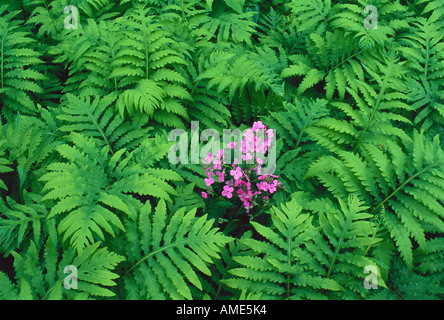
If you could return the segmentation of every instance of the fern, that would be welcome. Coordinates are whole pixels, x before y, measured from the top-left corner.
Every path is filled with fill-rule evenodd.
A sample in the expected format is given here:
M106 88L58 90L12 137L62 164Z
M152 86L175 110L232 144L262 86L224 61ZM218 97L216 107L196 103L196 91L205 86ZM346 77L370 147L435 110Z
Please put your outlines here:
M265 121L273 128L277 131L277 136L285 137L289 144L289 149L296 149L300 146L308 141L309 139L305 133L305 129L315 124L319 120L327 116L330 112L326 106L327 102L328 101L319 99L315 100L310 100L303 99L299 100L295 100L293 103L285 103L284 106L285 111L272 112L269 117L267 117Z
M439 89L439 84L435 82L430 82L422 77L419 81L412 79L409 80L408 85L409 83L408 89L406 92L412 102L412 108L415 108L416 115L413 122L417 129L431 138L437 134L442 134L441 125L444 120L444 110L442 102L443 91Z
M435 123L439 124L443 122L442 91L442 82L444 66L441 54L442 41L440 34L443 27L421 17L416 19L415 24L415 36L406 36L405 41L407 45L399 49L406 58L411 71L412 77L409 82L409 88L408 93L413 102L412 106L416 109L417 115L414 120L415 125L421 123L421 131L425 132L432 128L435 134L440 133L433 128Z
M209 88L217 86L218 93L228 89L228 97L232 100L237 90L243 89L248 82L253 82L256 90L266 88L270 88L278 94L282 94L282 87L278 85L278 80L272 78L273 76L261 62L256 59L253 59L254 55L245 54L238 57L231 53L229 54L215 51L210 58L211 64L207 68L207 70L200 74L199 79L209 79L208 86Z
M407 266L411 269L413 262L413 245L410 238L414 238L421 247L425 246L426 240L426 232L442 232L444 227L443 220L443 209L440 191L443 186L442 164L443 156L437 137L432 141L426 141L423 136L415 132L413 138L413 142L406 145L405 151L395 144L387 145L384 150L371 144L362 145L362 154L358 155L348 151L338 152L338 158L326 156L313 163L307 173L307 177L317 176L323 185L335 196L344 199L349 192L357 195L362 201L366 201L371 208L371 214L377 214L381 215L383 223L394 240ZM408 164L408 153L413 158L413 162Z
M326 118L307 130L308 134L320 144L333 152L344 149L344 145L352 145L354 151L358 150L361 143L367 141L376 144L384 144L386 139L390 141L397 137L408 141L410 139L402 129L393 124L397 122L409 124L410 120L404 116L405 110L410 111L411 107L406 102L408 96L404 94L405 86L402 80L404 73L394 53L388 53L384 64L377 65L376 71L366 68L373 77L375 85L373 85L358 81L360 94L350 88L345 88L355 101L357 108L353 108L349 103L337 101L331 102L333 106L345 114L343 118L347 117L352 122L339 118Z
M10 172L14 170L8 165L10 165L10 161L5 157L5 150L4 152L5 146L5 140L1 139L3 140L0 140L0 145L1 149L0 154L0 173L4 174ZM7 186L4 181L0 179L0 188L6 190L8 189Z
M129 261L134 265L125 273L125 284L128 294L128 298L175 299L193 299L192 288L203 289L198 274L202 273L210 276L210 271L207 266L219 257L220 248L228 242L229 238L223 235L212 227L212 221L207 220L205 215L199 218L195 216L196 209L186 212L185 208L181 208L168 219L166 204L162 199L153 211L147 202L141 209L137 220L137 225L129 221L131 230L128 234L131 238L128 243Z
M209 38L216 38L218 42L223 42L227 41L231 38L234 43L244 43L248 45L252 45L251 38L255 31L256 24L252 19L256 12L247 12L238 14L224 11L217 14L214 17L210 16L204 16L198 19L201 26L201 28L207 32ZM233 1L231 2L234 4L237 2Z
M376 300L442 300L443 292L442 285L443 279L442 272L434 272L426 274L423 272L412 272L407 269L400 259L396 259L393 264L393 272L390 276L390 281L388 284L388 288L382 289L378 289L369 299ZM422 257L417 260L427 260L427 258ZM428 252L433 253L433 249ZM438 242L432 241L430 241L436 243ZM429 260L433 261L433 258Z
M23 247L23 243L28 243L30 238L36 246L41 246L43 241L42 236L47 231L53 236L56 236L55 221L47 221L48 214L48 210L45 206L41 204L42 197L38 194L26 193L24 199L24 204L18 203L8 196L6 202L0 199L0 206L2 213L0 220L0 243L2 251L7 256L14 250Z
M130 160L138 150L127 154L123 148L111 156L106 147L97 152L94 141L76 133L71 133L70 138L74 146L64 144L57 148L61 156L71 163L54 163L48 166L49 172L39 179L46 182L44 189L49 191L42 200L48 200L52 199L58 201L52 209L49 218L64 212L69 212L59 224L59 232L65 233L65 239L70 238L71 243L80 251L90 242L94 241L96 233L100 239L104 239L103 230L115 237L115 228L125 230L115 210L131 215L140 203L130 194L148 195L164 199L170 200L170 194L176 194L175 190L165 181L181 179L178 175L170 172L149 168L144 168Z
M443 20L444 12L442 9L442 0L434 0L430 1L418 0L420 1L415 2L423 8L423 10L419 13L424 16L428 16L431 20L431 21L435 21L438 22Z
M365 27L363 21L365 18L364 10L370 3L363 1L354 1L357 3L338 4L336 7L338 13L334 17L331 25L336 28L353 33L354 38L359 39L359 46L364 49L369 49L385 47L390 47L392 45L391 38L397 36L397 34L405 32L409 28L409 24L412 20L411 15L407 10L407 8L398 1L392 1L378 0L370 4L375 7L367 12L375 15L374 21L371 21L375 26L368 29ZM369 15L367 19L373 17Z
M365 220L370 216L363 212L367 208L356 198L350 197L348 205L340 199L341 210L325 207L326 212L319 216L319 221L315 221L312 215L302 212L302 207L294 200L283 205L281 209L273 208L272 212L273 230L252 221L255 230L267 240L244 239L240 241L257 254L253 256L238 256L233 259L242 266L229 271L236 277L222 281L227 285L236 289L244 288L253 293L262 293L262 298L268 299L275 298L298 299L323 299L336 296L362 294L366 294L357 284L362 281L359 276L366 265L375 264L372 260L363 256L360 248L377 240L369 237L371 230L371 223ZM328 241L321 237L320 230L328 237Z
M110 76L131 76L123 78L119 86L137 82L137 86L133 89L127 89L119 99L116 106L122 115L126 109L131 114L133 109L152 115L154 109L161 109L152 116L158 121L172 127L182 127L180 117L188 118L186 111L176 99L191 100L190 94L182 85L187 82L180 73L169 69L170 66L178 66L186 64L182 56L182 52L167 48L176 45L175 41L161 27L149 13L149 9L138 7L125 18L126 28L125 35L127 40L122 43L116 54L116 67Z
M205 204L201 196L197 192L194 183L189 184L181 186L177 188L178 196L174 200L174 204L170 204L168 208L171 212L175 212L181 209L181 208L185 208L185 210L190 210L194 208L205 210Z
M321 24L321 29L323 24L325 24L328 19L329 15L332 10L332 0L318 0L308 3L304 1L298 0L291 0L287 5L291 10L292 25L302 32L314 29Z
M283 47L287 53L293 54L295 50L303 46L305 38L301 37L301 33L296 31L296 29L289 27L293 21L287 18L278 11L275 10L279 8L269 7L269 13L265 15L261 14L259 18L259 23L258 28L260 31L259 37L261 43L271 48L276 48Z
M31 187L37 187L33 178L29 179L29 176L39 176L39 170L31 170L35 167L41 166L48 162L52 155L55 147L59 142L55 140L57 129L55 123L51 123L54 119L52 114L46 110L39 109L39 112L43 119L43 121L34 117L22 116L18 115L12 122L12 120L2 128L1 136L10 161L15 163L15 169L18 175L19 195L22 195L25 189ZM27 182L32 182L32 185Z
M0 299L121 299L237 300L264 299L443 300L444 173L443 0L390 1L212 0L25 0L0 4ZM273 130L274 180L284 188L265 198L263 192L253 195L254 208L246 212L236 197L209 187L208 170L221 171L195 162L209 142L199 135L207 129L220 134L261 124ZM188 151L172 149L174 133L190 128L196 134L187 138ZM66 28L68 4L78 10L77 28ZM254 189L258 181L246 181L247 173L232 188ZM175 163L173 152L188 152L187 163ZM65 274L76 267L79 287L69 289L76 274ZM232 163L222 163L226 175L232 175ZM254 144L234 147L259 148Z
M364 81L364 70L359 60L364 62L371 58L371 54L361 55L363 52L354 38L342 31L337 30L333 32L326 32L325 37L313 32L309 37L307 45L310 50L310 56L296 55L288 57L294 63L282 71L281 77L286 78L297 76L303 76L303 79L298 88L298 95L300 95L310 88L319 83L325 81L324 88L328 99L331 99L337 90L340 99L343 99L345 95L345 87L357 88L355 84L356 80Z
M166 155L170 145L161 145L154 139L140 139L144 132L134 135L135 131L128 132L129 128L125 126L120 118L113 116L112 109L107 108L106 100L96 100L91 104L86 100L68 96L72 104L65 111L66 115L60 115L60 119L74 123L59 129L72 131L67 138L72 143L59 145L56 149L66 162L55 162L47 166L48 172L39 179L45 183L44 191L49 191L42 200L56 200L49 217L68 212L59 225L59 231L65 234L65 239L71 238L71 243L80 251L97 236L104 240L103 229L114 237L116 228L124 231L124 227L116 211L130 215L140 206L140 202L133 195L147 195L171 201L170 195L176 195L175 191L167 181L181 180L180 176L171 171L151 168L152 165ZM128 149L135 138L139 140L136 148ZM90 135L89 139L85 134Z
M111 154L115 153L116 149L124 148L130 150L134 149L137 146L145 139L151 129L146 126L147 119L143 117L133 117L131 122L125 122L116 114L111 105L115 102L116 96L112 94L102 98L96 97L92 98L86 95L77 96L66 94L66 106L62 108L62 113L56 116L58 119L64 121L63 125L60 125L59 130L63 132L75 132L95 139L96 143L101 146L106 146Z
M270 116L264 118L264 122L271 128L275 128L277 137L282 137L278 143L277 154L281 155L277 157L276 170L283 179L282 182L287 193L292 193L298 190L314 191L304 180L306 169L314 159L323 154L321 147L313 142L306 132L310 128L323 121L322 119L329 115L330 111L327 106L327 101L322 99L313 100L305 99L296 99L290 103L284 103L284 110L270 113Z
M50 300L73 299L83 300L98 297L110 297L116 294L106 287L116 286L113 280L119 276L111 271L125 258L103 248L99 249L99 243L92 244L85 249L82 254L78 255L72 250L64 251L61 257L53 238L48 237L44 251L44 258L40 258L39 250L32 241L24 254L13 253L16 273L15 277L18 285L12 283L6 274L0 272L0 298L10 300ZM64 287L64 283L67 276L64 272L66 266L74 266L77 270L77 289Z
M235 123L248 123L253 119L264 113L270 108L277 109L284 94L284 88L283 83L274 70L281 70L286 62L286 56L279 57L273 50L255 52L245 51L238 47L239 53L237 56L233 53L227 53L217 50L212 51L205 70L197 78L198 81L208 81L207 89L215 89L218 94L225 92L232 106L231 113L233 114Z
M36 65L44 62L38 58L40 54L34 50L32 45L36 42L30 35L29 31L19 29L21 21L14 18L18 15L19 11L7 12L7 5L0 6L0 13L2 17L0 20L1 44L0 51L0 97L2 97L2 114L6 117L10 117L13 111L17 111L31 113L36 111L36 107L34 103L34 94L42 93L43 91L37 82L46 78L34 69Z
M161 29L154 16L149 14L149 9L139 6L128 12L122 19L115 22L102 21L98 23L92 20L87 20L87 25L69 35L66 42L62 43L50 52L59 56L55 61L60 62L72 62L69 81L65 90L81 87L84 94L96 95L119 94L115 107L122 116L143 113L148 115L160 123L173 127L183 127L182 118L188 119L187 112L176 99L190 100L190 95L184 87L186 80L179 72L172 70L171 66L186 65L181 53L168 48L176 43L168 33ZM80 92L70 91L75 94ZM120 27L125 24L125 28Z

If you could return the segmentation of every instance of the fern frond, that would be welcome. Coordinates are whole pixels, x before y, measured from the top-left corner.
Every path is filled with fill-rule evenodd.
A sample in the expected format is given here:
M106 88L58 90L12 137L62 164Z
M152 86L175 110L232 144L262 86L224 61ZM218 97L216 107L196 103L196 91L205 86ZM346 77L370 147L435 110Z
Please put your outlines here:
M440 149L438 137L431 141L427 141L422 134L414 132L412 143L407 143L405 152L394 144L386 145L386 152L370 144L363 144L362 149L362 158L358 155L348 151L337 152L341 159L330 157L323 157L313 164L307 173L307 177L315 175L320 179L321 183L335 195L344 198L347 192L356 194L372 208L371 214L382 214L384 224L394 240L407 266L412 269L413 245L409 238L413 238L421 247L425 245L426 230L423 223L429 224L439 232L444 231L442 197L437 190L444 186L442 169L443 155ZM413 162L407 161L412 156Z
M353 121L325 118L318 124L308 129L307 133L332 152L343 150L346 145L354 144L354 151L358 150L361 143L367 141L376 144L390 143L393 138L398 138L409 141L410 137L400 128L394 125L399 121L410 125L411 121L404 115L405 110L410 111L411 107L406 103L408 97L405 93L405 86L402 80L406 71L397 63L398 59L392 54L388 54L386 64L381 64L378 68L382 74L378 74L367 67L365 68L374 78L377 84L371 85L355 80L356 84L359 84L359 92L347 87L346 91L355 99L357 108L352 107L348 103L335 101L330 104L342 112Z
M332 4L331 0L317 0L309 3L305 1L299 0L293 0L286 4L291 10L292 23L299 31L303 32L307 32L316 28L321 24L325 24L328 19L330 14L332 10Z
M302 213L302 207L294 200L288 202L280 209L273 207L272 214L273 228L268 228L252 221L255 230L266 240L245 239L240 241L258 256L240 256L233 259L241 265L229 271L236 277L222 281L228 286L237 289L246 289L252 293L261 293L264 299L276 298L299 299L324 299L338 295L354 295L353 290L360 294L366 293L350 282L356 281L354 277L359 278L365 265L374 264L371 260L358 253L361 247L373 240L368 236L371 232L371 225L366 219L370 216L363 212L366 208L363 203L352 197L347 204L340 199L341 210L327 209L328 213L319 217L319 228L310 213ZM319 230L323 230L327 236L328 242L320 236ZM350 255L349 250L355 250L356 255Z
M125 278L126 287L135 290L136 285L140 296L153 299L192 299L191 286L202 290L202 285L198 275L201 273L211 275L207 265L213 263L215 259L219 259L219 253L221 249L230 239L212 227L212 221L207 219L206 215L199 217L195 217L196 209L186 212L185 207L173 213L171 217L167 219L167 208L165 203L162 199L153 211L147 202L139 212L137 241L128 245L139 248L131 252L143 252L144 256L140 260L138 255L130 257L130 261L135 264L127 271Z
M245 43L248 45L252 45L252 36L255 32L256 23L253 20L253 16L257 13L253 12L246 12L238 14L230 12L222 12L213 17L206 15L199 18L198 22L202 30L205 30L209 38L215 38L219 42L229 41L231 38L234 43Z
M86 95L76 96L70 94L65 95L67 105L62 107L62 113L56 117L64 122L58 129L63 132L74 132L95 138L97 144L101 146L107 146L112 155L116 149L121 149L125 148L129 150L133 149L145 139L149 132L150 128L145 128L146 118L142 117L133 117L131 122L124 122L122 118L115 114L115 111L112 105L118 96L111 94L101 98L96 96L91 101L91 97Z
M105 297L110 297L116 294L106 287L116 286L114 280L119 276L112 271L124 258L105 248L98 248L100 243L95 243L87 247L82 254L75 256L73 249L64 251L61 260L59 260L59 251L53 238L48 237L44 251L39 251L32 241L26 251L21 254L13 252L14 257L15 277L18 285L13 284L4 273L0 272L0 297L7 298L11 300L34 300L41 299L50 300L73 299L87 299L94 296ZM73 280L77 282L77 288L64 287L67 276L64 269L69 266L73 266L77 275Z
M0 206L1 210L0 221L0 247L7 257L12 251L23 247L23 243L28 243L29 239L34 239L32 240L39 248L42 244L42 237L47 232L52 233L52 236L56 236L54 221L46 221L49 212L47 208L40 203L42 198L39 194L34 194L26 193L24 199L24 204L18 203L8 196L6 202L0 199Z
M25 188L30 186L36 187L33 177L39 177L43 170L32 170L33 166L42 166L50 160L56 146L60 143L56 140L57 134L57 130L54 118L50 111L40 109L38 111L42 119L30 116L24 116L18 115L6 125L0 128L3 144L6 152L9 156L9 161L16 163L15 170L17 171L19 183L19 193L21 197ZM34 191L39 192L38 187Z
M43 61L39 59L40 53L34 50L33 45L35 41L31 36L30 32L19 29L21 21L15 18L19 13L19 11L8 12L7 5L0 6L1 19L0 20L1 45L0 50L0 96L2 99L2 112L4 116L10 117L13 111L18 111L28 113L34 113L37 111L34 101L33 95L44 92L37 82L47 78L43 75L35 70L36 65L43 63Z
M171 179L180 181L181 177L172 172L164 177L146 166L137 162L137 153L146 152L149 145L142 145L129 154L124 148L111 154L107 145L98 150L94 138L87 138L81 134L73 132L69 135L73 145L64 144L56 148L61 156L70 162L55 162L48 166L49 172L39 179L45 182L44 190L48 192L43 199L57 201L51 210L49 218L62 214L66 215L58 225L59 232L64 234L64 239L70 239L70 241L79 252L97 237L104 240L104 231L114 237L116 229L125 230L117 211L131 216L140 205L134 195L151 196L171 201L170 195L177 195L175 191L166 181Z
M344 98L346 86L356 89L355 80L364 80L364 70L359 60L364 58L363 50L359 48L359 44L354 40L352 36L342 31L336 30L333 32L327 31L324 36L314 33L310 34L307 44L310 56L302 55L293 55L288 58L294 63L282 71L281 77L286 78L302 75L303 79L298 88L298 95L302 94L310 88L319 83L325 81L324 89L327 95L327 99L332 99L336 90L340 99Z

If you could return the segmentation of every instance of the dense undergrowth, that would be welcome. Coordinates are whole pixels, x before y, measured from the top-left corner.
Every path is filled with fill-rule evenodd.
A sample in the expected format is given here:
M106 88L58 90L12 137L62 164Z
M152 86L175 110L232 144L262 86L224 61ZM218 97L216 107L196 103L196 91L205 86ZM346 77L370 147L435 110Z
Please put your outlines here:
M36 0L0 1L0 190L0 299L435 299L444 299L444 2L440 0L393 1L267 0ZM168 137L172 130L181 129L190 134L193 121L198 121L199 130L247 129L257 120L275 130L276 174L284 187L247 213L239 198L201 195L207 187L202 163L171 163L168 155L174 143ZM365 6L374 5L373 28L365 28ZM77 28L67 28L67 21L73 25L78 12Z

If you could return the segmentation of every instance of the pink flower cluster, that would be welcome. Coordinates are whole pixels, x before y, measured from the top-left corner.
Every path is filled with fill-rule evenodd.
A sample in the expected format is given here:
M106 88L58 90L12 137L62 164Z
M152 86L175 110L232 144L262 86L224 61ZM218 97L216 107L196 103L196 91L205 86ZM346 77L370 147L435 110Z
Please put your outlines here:
M253 123L252 128L247 129L244 133L238 150L241 151L241 159L251 166L241 166L235 158L231 165L227 165L223 163L224 155L224 150L220 149L215 155L208 153L207 157L203 160L205 172L207 176L204 180L208 188L207 190L202 192L202 197L207 198L209 194L213 194L216 192L213 186L217 181L223 184L221 195L230 200L235 194L240 199L244 207L248 213L258 202L267 201L270 195L277 191L278 188L283 188L276 175L268 174L265 175L261 174L264 161L260 154L264 155L270 147L274 132L272 129L269 129L260 121ZM232 142L228 144L228 149L236 149L236 143Z

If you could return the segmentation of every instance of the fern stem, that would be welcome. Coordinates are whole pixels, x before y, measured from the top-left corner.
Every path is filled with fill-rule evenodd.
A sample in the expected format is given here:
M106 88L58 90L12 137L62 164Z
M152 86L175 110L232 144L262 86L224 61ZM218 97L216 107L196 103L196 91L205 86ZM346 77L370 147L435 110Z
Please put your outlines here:
M181 4L182 18L182 23L185 24L185 19L184 4L184 0L181 0Z
M225 270L225 271L222 275L221 280L224 280L226 275L227 275L229 269L230 271L233 260L231 258L227 263ZM222 286L222 284L220 280L217 291L214 297L214 300L218 300L217 299L220 293Z
M46 293L41 299L41 300L45 300L45 299L48 295L54 288L55 287L53 287L49 289Z
M439 166L439 165L441 161L439 161L425 168L419 172L409 178L403 183L387 197L370 212L370 214L372 214L381 206L386 202L389 200L399 191L406 185L411 181L417 177L435 166Z
M352 216L350 215L348 215L345 226L344 227L340 236L339 240L334 253L334 256L330 264L327 275L327 278L329 278L331 274L333 266L338 255L346 233L352 220Z
M169 245L162 247L152 252L144 257L131 267L124 275L124 277L129 273L136 267L141 263L151 257L157 254L158 253L168 249L169 248L178 246L189 241L190 241L190 239L186 239L179 242L173 243Z
M290 294L290 276L288 273L287 278L287 299L289 298Z
M55 22L52 14L50 10L49 9L48 5L47 5L45 0L42 0L43 3L47 11L51 21L52 21L52 22L54 26L54 30L55 28L56 33L59 33L59 31Z
M114 153L110 144L103 131L100 127L98 123L97 123L92 115L89 111L90 110L85 110L88 116L99 131L105 142L109 148L112 155L114 155Z
M398 295L400 296L402 300L406 300L404 297L399 291L396 287L396 286L393 285L393 287Z
M381 219L379 219L378 224L375 229L375 230L372 235L370 239L369 244L364 252L363 257L365 257L370 249L372 245L372 241L375 237L377 233L379 230L379 228L381 224Z
M429 41L427 41L426 48L426 57L425 66L424 75L427 79L428 68L429 62Z
M378 98L372 110L372 112L363 131L362 132L358 141L353 150L353 153L355 153L362 140L372 121L374 116L375 115L380 103L386 87L386 79L385 79L382 87L379 93Z
M115 46L114 37L113 38L111 54L111 60L114 61L115 59ZM117 91L117 81L116 76L112 77L115 79L113 79L114 85L114 91ZM114 72L114 71L116 67L114 65L113 68L112 72ZM112 35L114 36L114 34Z
M146 75L146 79L149 79L149 63L148 59L149 59L148 47L147 38L146 30L144 27L143 32L144 39L145 53L145 63Z
M177 167L174 171L176 172L180 170L181 168L185 166L186 165L181 163L180 166Z
M292 248L291 243L291 236L288 236L288 240L287 241L288 245L287 258L287 263L289 267L290 270L291 266L291 252ZM290 274L287 274L287 298L289 298L290 294Z
M7 33L7 28L5 28L5 30L2 36L1 51L1 67L0 65L1 71L1 89L5 88L4 87L4 48L5 40Z
M301 140L303 133L303 128L300 132L299 136L298 137L298 141L297 139L296 145L294 149L295 150L297 150L301 141Z
M354 54L348 57L344 60L339 63L329 70L333 70L340 66L344 63L353 58L359 54L367 50L368 49L362 49L360 50Z
M194 93L197 88L198 85L201 80L202 79L200 79L196 81L196 83L193 88L190 94L192 97ZM190 101L187 101L185 107L186 108L188 108L189 102Z

